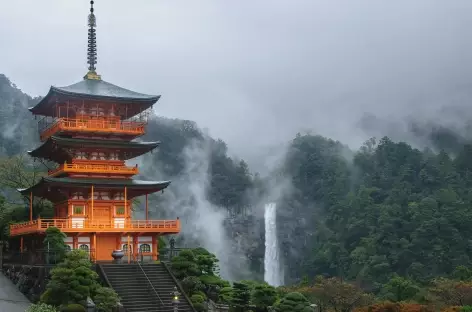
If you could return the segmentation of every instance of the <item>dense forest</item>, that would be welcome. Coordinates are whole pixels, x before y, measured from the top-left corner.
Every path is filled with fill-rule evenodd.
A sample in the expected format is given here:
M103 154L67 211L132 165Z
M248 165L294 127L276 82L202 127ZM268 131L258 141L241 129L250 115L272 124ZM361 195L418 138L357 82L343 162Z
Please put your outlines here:
M283 255L285 280L288 284L301 282L306 278L312 281L319 275L355 281L366 291L377 293L396 275L421 284L438 277L451 277L459 266L471 266L472 248L472 213L469 208L472 202L472 147L465 138L455 136L453 131L438 128L433 130L415 129L417 133L426 131L430 148L417 149L406 142L396 142L387 137L369 140L361 147L353 150L341 143L318 135L298 134L291 142L285 158L272 174L262 178L243 161L229 157L226 144L221 140L210 138L194 122L153 116L149 122L148 133L143 139L163 142L157 151L138 160L145 178L168 179L174 181L167 191L152 197L152 216L180 216L186 221L183 226L193 230L184 231L178 241L183 245L202 246L217 254L223 266L222 253L228 251L226 256L237 272L245 270L236 266L243 263L254 277L261 278L264 248L261 206L268 199L277 201L280 245ZM32 181L27 178L12 184L12 167L24 165L23 174L32 175L31 161L20 155L38 144L34 119L26 109L38 100L30 98L19 90L5 77L0 75L0 124L3 130L0 139L1 164L0 183L4 197L0 202L2 209L2 225L21 218L21 212L26 208L9 205L12 186ZM219 221L228 250L213 250L217 244L204 233L191 236L198 222ZM233 263L233 253L248 261ZM47 208L47 203L38 204L38 212ZM16 125L22 125L13 131L6 131ZM142 213L137 202L136 215ZM232 274L233 279L245 278ZM14 216L8 215L9 211L16 211Z

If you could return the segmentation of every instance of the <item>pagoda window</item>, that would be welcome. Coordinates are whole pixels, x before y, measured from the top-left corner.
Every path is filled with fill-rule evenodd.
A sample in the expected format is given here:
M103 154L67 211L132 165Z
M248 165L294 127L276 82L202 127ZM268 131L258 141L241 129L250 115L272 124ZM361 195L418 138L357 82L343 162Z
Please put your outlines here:
M89 251L89 246L85 244L83 244L79 246L79 249L85 251L89 252L87 251Z
M84 215L85 213L85 206L83 205L73 205L73 214L76 215Z
M151 252L151 246L148 244L141 244L140 247L140 252L143 253L147 253Z
M79 152L81 151L77 152L76 153L75 158L84 160L87 159L87 154L84 152Z
M109 159L112 160L119 160L119 156L118 153L115 153L113 152L109 154Z
M93 152L91 153L90 154L90 160L98 160L99 156L99 153L97 152Z
M85 199L84 193L82 192L76 192L72 193L72 199L83 199L81 200Z
M118 192L114 194L113 199L116 200L124 200L124 193L122 192Z
M85 108L82 106L80 106L77 112L77 115L85 115L86 113Z
M106 159L106 154L104 152L100 152L99 154L98 152L98 158L101 160L106 160L107 158Z
M132 246L130 246L127 244L123 244L122 249L123 251L127 252L128 250L132 250Z
M118 216L124 216L125 214L125 207L123 206L115 206L115 215Z
M98 191L93 193L95 194L93 195L95 200L106 200L110 199L109 194L109 192L103 191Z

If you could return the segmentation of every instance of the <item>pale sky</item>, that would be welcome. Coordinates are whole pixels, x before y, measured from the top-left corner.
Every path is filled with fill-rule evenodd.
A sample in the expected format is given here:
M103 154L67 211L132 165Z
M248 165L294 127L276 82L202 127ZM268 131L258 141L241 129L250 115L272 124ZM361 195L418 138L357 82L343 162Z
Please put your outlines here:
M297 131L308 130L345 141L355 147L372 133L396 130L395 122L413 114L421 118L442 118L446 113L436 113L440 108L456 106L467 111L472 102L472 1L468 0L323 0L238 0L234 1L200 0L185 1L177 0L95 0L95 11L97 18L98 59L97 70L104 80L135 91L163 95L155 107L159 115L195 120L214 136L223 138L237 154L248 157L264 146L279 144L292 138ZM63 86L78 82L87 71L86 57L88 0L0 0L0 73L6 74L17 86L30 95L45 95L50 85ZM359 121L366 112L377 117L375 124L359 126Z

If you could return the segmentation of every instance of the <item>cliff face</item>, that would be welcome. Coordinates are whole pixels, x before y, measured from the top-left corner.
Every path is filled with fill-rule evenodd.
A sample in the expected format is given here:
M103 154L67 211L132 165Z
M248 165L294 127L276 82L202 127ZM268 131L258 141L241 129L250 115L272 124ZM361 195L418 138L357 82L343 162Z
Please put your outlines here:
M37 98L34 99L24 93L4 75L0 73L0 155L5 156L12 156L23 152L35 146L38 142L36 128L37 123L27 108L32 106L41 99Z

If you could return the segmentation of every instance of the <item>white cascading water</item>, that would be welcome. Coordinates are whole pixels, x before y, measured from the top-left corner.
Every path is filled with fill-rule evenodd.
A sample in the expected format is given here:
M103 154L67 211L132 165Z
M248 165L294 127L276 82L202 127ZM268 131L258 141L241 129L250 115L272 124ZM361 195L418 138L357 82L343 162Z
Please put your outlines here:
M264 216L265 222L265 244L264 267L264 280L270 285L276 287L281 286L282 282L279 258L279 253L277 239L276 207L276 203L269 203L265 205L265 212Z

